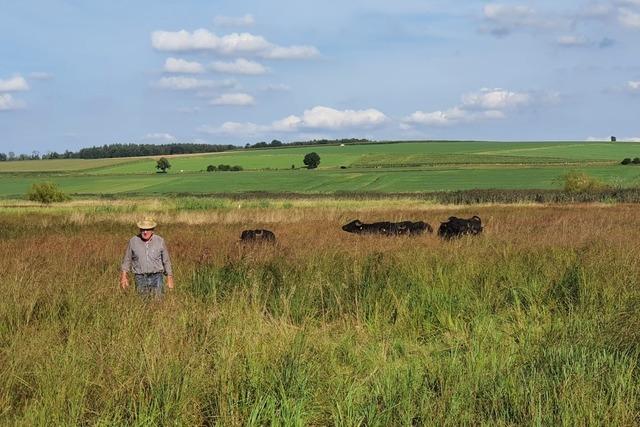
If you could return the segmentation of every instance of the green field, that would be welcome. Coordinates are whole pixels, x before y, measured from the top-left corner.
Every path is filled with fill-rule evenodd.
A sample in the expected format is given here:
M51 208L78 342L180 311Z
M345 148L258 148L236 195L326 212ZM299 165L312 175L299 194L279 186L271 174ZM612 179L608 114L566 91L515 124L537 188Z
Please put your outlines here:
M60 185L64 191L73 194L144 194L151 195L167 193L235 193L252 191L318 193L329 193L338 191L395 192L421 192L478 189L549 189L562 187L562 177L571 170L583 171L615 187L632 187L640 184L640 167L618 165L624 157L640 157L640 143L552 142L403 142L338 146L291 147L275 149L247 150L201 155L173 156L169 158L172 166L167 174L156 174L154 158L85 160L49 160L0 163L0 197L21 197L34 182L51 181ZM303 170L302 160L305 154L315 150L322 157L318 170ZM241 172L204 172L208 165L240 165L245 169Z

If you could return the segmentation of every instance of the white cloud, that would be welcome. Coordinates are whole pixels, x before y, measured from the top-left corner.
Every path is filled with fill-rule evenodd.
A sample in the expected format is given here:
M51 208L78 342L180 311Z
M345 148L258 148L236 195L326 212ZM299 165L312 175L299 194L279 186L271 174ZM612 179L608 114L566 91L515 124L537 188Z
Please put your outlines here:
M219 81L198 79L191 77L164 77L157 82L157 86L164 89L185 91L202 89L221 88L229 87L233 83L230 81Z
M5 92L26 91L30 89L25 79L21 75L17 75L13 77L5 80L0 79L0 92Z
M563 35L565 36L560 36L556 39L556 43L561 46L568 47L580 47L588 45L589 43L585 38L573 35Z
M227 62L217 61L211 64L211 68L216 72L232 74L254 75L258 75L267 73L268 69L258 62L251 61L241 58L239 58L232 62Z
M222 106L250 106L255 104L255 100L253 96L245 93L232 93L228 94L223 94L209 102L211 105Z
M286 92L291 91L291 87L285 84L270 84L263 87L262 90L266 91L281 92Z
M627 89L629 92L636 93L640 93L640 81L628 81L627 84Z
M299 46L283 47L273 46L271 49L267 50L260 55L261 56L268 59L308 59L313 58L319 56L319 51L315 47L311 46Z
M214 19L214 24L217 26L228 26L235 27L242 26L247 27L252 26L256 23L254 17L250 14L246 14L241 17L217 16Z
M313 46L300 46L282 47L269 42L264 37L246 33L233 33L221 37L204 29L199 29L191 33L185 30L175 32L165 31L154 31L151 36L152 45L156 50L173 52L207 50L228 55L251 54L265 58L274 59L305 59L317 56L320 52Z
M335 130L349 128L371 128L379 126L383 124L389 120L387 116L381 112L375 109L357 110L338 110L327 107L317 106L309 110L305 110L299 126L307 128Z
M267 126L262 126L248 122L243 123L237 122L224 122L220 127L207 126L209 125L200 126L197 130L202 133L216 135L250 136L269 131Z
M481 91L464 95L462 99L464 108L471 109L498 110L510 109L528 105L531 101L531 95L524 93L520 93L499 89L489 89L483 88Z
M164 71L171 73L185 73L196 74L203 73L204 69L203 65L197 62L192 62L177 58L170 57L166 59L164 67Z
M168 141L166 142L174 141L178 138L168 133L147 133L142 139L149 140Z
M0 111L10 111L22 109L26 107L26 105L23 101L14 99L11 94L0 94Z
M439 110L431 112L417 111L403 119L403 124L408 125L444 126L488 120L502 119L506 117L506 111L515 110L528 106L535 102L546 103L557 99L557 94L546 94L535 97L530 93L515 92L497 88L493 89L484 88L479 91L466 94L462 96L462 104L445 110Z
M244 135L252 135L271 132L290 132L314 130L323 130L332 131L350 129L369 129L381 126L391 121L386 115L376 109L356 110L338 110L321 106L317 106L303 112L302 116L291 115L282 119L273 122L269 125L260 125L252 123L226 122L219 127L207 126L202 126L197 130L210 134L219 134L239 136Z
M640 29L640 13L638 13L626 8L620 8L618 15L618 20L621 25L627 28L632 29Z
M505 117L504 113L498 110L476 111L465 110L459 107L454 107L444 111L427 112L417 111L407 117L402 121L406 124L415 125L438 126L447 126L462 123L467 123L489 119L501 119Z

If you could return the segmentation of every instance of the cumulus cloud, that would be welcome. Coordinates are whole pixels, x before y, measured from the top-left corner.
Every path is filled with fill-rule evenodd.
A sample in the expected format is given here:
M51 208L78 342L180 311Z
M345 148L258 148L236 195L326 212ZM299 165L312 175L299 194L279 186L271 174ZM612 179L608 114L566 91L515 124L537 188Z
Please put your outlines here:
M521 93L500 89L490 89L484 88L477 92L471 93L463 95L462 99L464 108L471 109L498 110L510 109L520 107L529 104L531 100L531 96L526 93Z
M148 133L142 138L145 140L149 140L164 141L169 142L174 141L178 138L168 133Z
M204 68L203 65L197 62L192 62L177 58L170 57L165 60L164 70L165 72L174 73L198 74L204 72Z
M23 101L14 99L11 94L6 93L4 94L0 94L0 111L9 111L18 110L26 107L26 105Z
M0 78L0 92L7 92L26 91L30 89L28 84L26 80L20 75L15 76L4 80Z
M191 77L164 77L157 82L157 86L163 89L182 91L186 91L204 89L227 88L232 86L236 83L230 80L220 81L199 79Z
M255 100L253 96L245 93L230 93L221 95L209 102L211 105L220 106L250 106L255 104Z
M500 37L508 35L516 30L523 29L546 29L560 25L557 18L542 15L529 6L523 5L510 5L495 3L491 3L483 6L483 16L485 23L483 30L490 33L495 36Z
M479 121L506 118L506 111L519 109L534 103L534 96L530 93L514 92L498 88L494 89L483 88L479 91L466 94L462 96L462 104L445 110L440 110L431 112L417 111L403 119L403 124L408 125L445 126Z
M269 132L292 132L314 130L324 130L331 131L351 129L369 129L379 127L389 122L389 118L383 113L375 109L355 110L339 110L322 106L317 106L303 112L302 116L291 115L267 125L260 125L253 123L226 122L219 127L201 126L198 131L213 134L240 135L252 135Z
M152 46L157 50L175 52L202 51L211 51L222 54L233 55L250 54L269 59L305 59L317 56L320 52L313 46L298 46L284 47L276 45L268 41L264 37L246 33L235 33L219 36L205 29L198 29L191 33L185 30L175 32L167 31L154 31L151 35Z
M268 69L260 63L240 58L232 62L227 62L217 61L210 65L213 70L220 73L250 75L258 75L267 73Z
M252 26L256 23L254 17L250 14L246 14L241 17L217 16L214 19L214 23L216 26L237 27L247 27Z

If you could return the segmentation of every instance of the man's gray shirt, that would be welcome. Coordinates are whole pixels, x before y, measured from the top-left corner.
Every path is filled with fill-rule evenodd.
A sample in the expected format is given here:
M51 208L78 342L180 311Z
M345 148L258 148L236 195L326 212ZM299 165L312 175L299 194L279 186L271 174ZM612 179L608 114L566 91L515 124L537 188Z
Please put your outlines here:
M154 235L146 242L138 235L130 239L126 251L121 267L121 271L128 272L130 271L136 274L163 273L170 276L173 275L169 254L162 236Z

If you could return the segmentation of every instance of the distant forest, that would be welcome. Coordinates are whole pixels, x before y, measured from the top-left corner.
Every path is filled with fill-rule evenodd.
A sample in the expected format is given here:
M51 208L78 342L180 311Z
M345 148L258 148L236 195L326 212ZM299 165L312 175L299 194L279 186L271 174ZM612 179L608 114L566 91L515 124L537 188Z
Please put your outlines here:
M114 144L84 148L76 152L66 151L62 153L53 151L42 154L36 150L30 154L0 153L0 161L40 160L51 159L94 159L124 157L131 157L203 153L210 153L242 149L242 147L231 145L221 145L186 143L176 143L172 144ZM298 141L286 143L274 139L269 143L263 141L253 144L246 144L243 149L270 148L289 146L365 143L372 142L366 139L349 138L330 140L324 139L305 141Z

